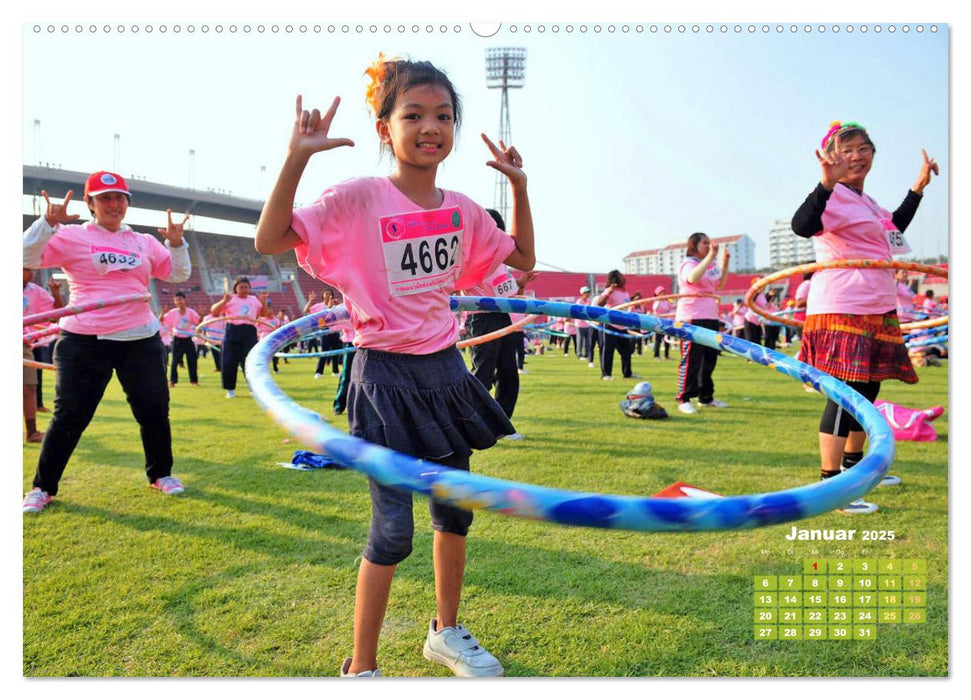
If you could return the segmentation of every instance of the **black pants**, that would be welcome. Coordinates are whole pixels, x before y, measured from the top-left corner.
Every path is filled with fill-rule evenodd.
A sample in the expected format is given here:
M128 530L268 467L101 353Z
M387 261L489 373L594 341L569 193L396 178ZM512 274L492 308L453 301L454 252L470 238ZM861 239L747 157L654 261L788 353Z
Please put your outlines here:
M764 346L770 349L776 349L777 344L780 333L780 326L772 325L766 325L764 332Z
M573 341L574 347L574 351L577 352L577 340L575 335L566 334L568 335L564 339L564 345L563 347L564 351L564 355L568 355L571 340Z
M222 348L222 355L220 360L223 389L230 391L236 388L238 369L242 367L245 377L245 369L244 364L249 351L257 344L257 334L255 326L247 324L235 324L227 323Z
M512 417L518 399L519 383L517 356L517 344L521 347L523 343L522 334L514 332L494 340L470 347L472 364L471 372L489 392L495 384L495 399L508 418ZM484 312L471 315L467 323L467 327L472 337L482 336L510 325L511 321L507 313Z
M602 376L612 376L613 356L615 348L620 356L622 373L623 377L628 378L632 377L631 357L633 350L633 344L631 338L617 336L603 330L602 337L603 349L601 359Z
M677 397L678 403L683 403L696 396L701 403L710 403L714 397L714 386L712 375L718 359L719 350L694 341L682 340L681 345L681 360L679 368L679 391ZM701 319L689 321L693 325L715 331L719 330L720 322L716 319Z
M187 370L189 375L190 383L194 384L198 384L197 361L196 347L191 338L174 337L172 343L172 359L170 370L169 381L173 384L178 383L178 367L184 357Z
M592 361L592 355L591 336L593 329L589 326L584 327L578 327L577 339L578 351L579 357L585 358L589 361Z
M118 377L139 427L145 458L145 470L150 483L170 475L173 462L169 416L169 397L165 374L165 349L158 333L147 339L131 341L100 340L95 336L74 334L62 330L54 348L53 357L56 367L54 412L43 441L33 484L52 496L57 493L59 480L83 432L89 424L114 371Z
M654 357L659 359L661 346L662 342L664 346L664 357L668 359L670 350L670 343L667 337L662 333L658 331L654 331Z
M524 369L525 355L525 332L521 331L511 333L509 337L514 339L517 367L520 370Z
M744 338L748 341L757 344L763 344L763 335L762 326L759 324L751 322L747 320L745 322Z
M216 346L212 346L211 351L216 371L221 371L221 348Z
M332 373L336 375L341 373L341 361L343 356L339 355L332 355L331 357L319 357L315 373L322 374L328 362L332 364ZM321 352L325 352L340 349L343 345L340 339L340 334L335 332L320 337Z
M52 351L52 345L46 345L42 346L35 346L32 350L33 359L38 362L51 363ZM42 383L43 375L46 370L37 369L36 402L37 409L44 407L42 392Z

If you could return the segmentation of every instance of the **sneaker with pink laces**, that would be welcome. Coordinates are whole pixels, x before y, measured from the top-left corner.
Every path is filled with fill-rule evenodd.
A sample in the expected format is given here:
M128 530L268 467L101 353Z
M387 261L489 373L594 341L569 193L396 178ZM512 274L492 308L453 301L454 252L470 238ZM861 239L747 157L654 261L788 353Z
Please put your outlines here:
M178 478L171 476L167 476L158 479L152 483L152 487L161 491L163 494L170 495L180 494L184 492L185 488Z
M24 513L38 513L42 511L46 505L51 502L51 495L36 486L32 491L27 494L24 499L22 509Z

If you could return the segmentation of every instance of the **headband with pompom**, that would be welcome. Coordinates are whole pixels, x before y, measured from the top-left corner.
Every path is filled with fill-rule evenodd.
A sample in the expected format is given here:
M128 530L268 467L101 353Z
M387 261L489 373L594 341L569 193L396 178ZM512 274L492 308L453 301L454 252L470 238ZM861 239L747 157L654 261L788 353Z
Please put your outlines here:
M824 151L831 140L831 139L841 132L850 129L857 129L865 132L866 128L860 124L855 122L849 122L843 123L839 121L835 121L830 123L830 129L824 137L821 143L821 147Z

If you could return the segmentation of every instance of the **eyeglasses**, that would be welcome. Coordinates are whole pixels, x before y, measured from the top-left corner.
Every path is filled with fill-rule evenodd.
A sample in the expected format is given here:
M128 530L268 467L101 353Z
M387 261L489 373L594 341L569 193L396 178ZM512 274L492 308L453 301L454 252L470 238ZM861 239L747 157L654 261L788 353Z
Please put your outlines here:
M874 152L873 146L865 145L855 149L847 148L840 149L839 153L843 157L849 157L855 153L860 156L863 157L871 156Z

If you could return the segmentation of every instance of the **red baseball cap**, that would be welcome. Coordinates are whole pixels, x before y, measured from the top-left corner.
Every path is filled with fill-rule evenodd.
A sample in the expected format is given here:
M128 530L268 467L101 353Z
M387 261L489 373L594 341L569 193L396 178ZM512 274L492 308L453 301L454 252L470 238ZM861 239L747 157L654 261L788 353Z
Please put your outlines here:
M110 192L119 192L131 196L130 192L124 179L119 175L106 171L100 171L90 175L85 184L84 200L88 197Z

